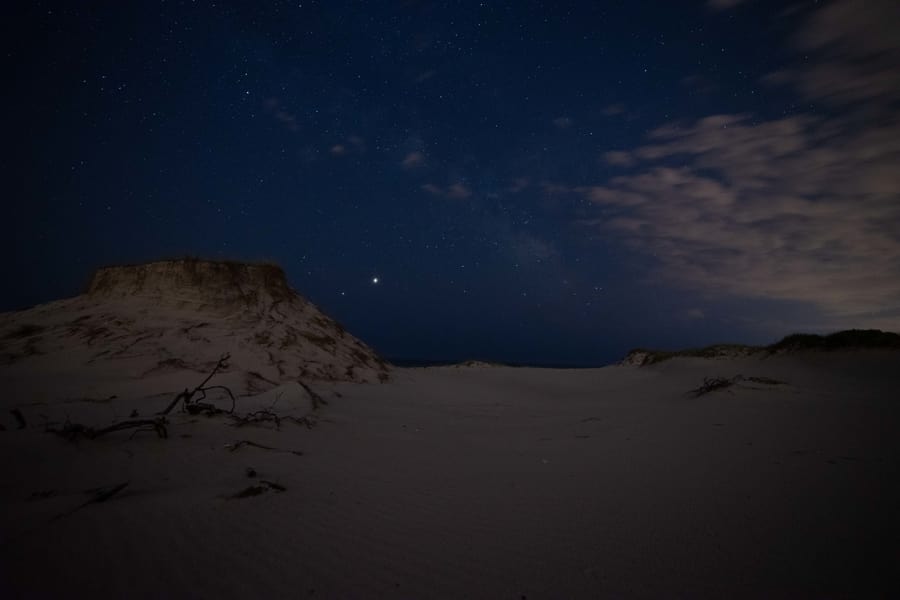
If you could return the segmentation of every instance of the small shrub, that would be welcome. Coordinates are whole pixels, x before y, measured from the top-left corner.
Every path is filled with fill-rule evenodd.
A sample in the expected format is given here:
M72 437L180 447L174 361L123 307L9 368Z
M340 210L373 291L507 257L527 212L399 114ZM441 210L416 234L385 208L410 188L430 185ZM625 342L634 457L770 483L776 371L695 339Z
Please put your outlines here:
M42 326L34 324L22 324L8 333L5 337L5 339L20 339L32 336L40 333L46 329Z

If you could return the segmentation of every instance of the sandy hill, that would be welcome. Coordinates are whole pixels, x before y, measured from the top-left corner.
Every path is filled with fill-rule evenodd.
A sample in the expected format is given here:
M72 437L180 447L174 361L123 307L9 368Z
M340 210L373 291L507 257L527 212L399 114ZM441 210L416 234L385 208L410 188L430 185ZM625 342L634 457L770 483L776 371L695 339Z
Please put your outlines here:
M797 333L789 335L777 342L766 346L755 346L735 344L718 344L705 347L674 351L656 350L640 348L629 351L620 364L627 365L644 366L679 357L726 359L754 356L766 356L807 352L824 352L842 350L877 350L900 351L900 334L871 329L867 330L851 329L823 335Z
M186 384L196 381L198 372L207 372L225 352L231 354L228 383L241 393L253 393L298 379L360 382L386 380L389 366L371 349L290 288L282 269L274 265L186 259L101 268L94 275L84 295L40 305L24 311L0 314L0 361L7 377L39 373L44 377L69 381L123 379L142 380L145 384L153 378L181 374Z

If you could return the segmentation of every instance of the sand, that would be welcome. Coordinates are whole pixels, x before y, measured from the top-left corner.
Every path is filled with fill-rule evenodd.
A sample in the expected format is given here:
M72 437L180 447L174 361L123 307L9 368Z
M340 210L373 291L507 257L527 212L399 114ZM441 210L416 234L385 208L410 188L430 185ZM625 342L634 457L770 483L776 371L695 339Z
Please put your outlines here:
M224 416L207 417L173 413L165 440L150 432L122 432L74 443L43 431L42 417L100 424L161 409L168 397L158 388L105 401L47 400L46 388L61 389L64 383L1 377L4 432L0 432L3 597L380 598L881 598L900 588L900 436L900 354L848 351L759 358L675 359L647 367L617 366L582 371L475 366L395 370L391 383L317 385L329 404L316 412L314 428L292 423L234 428ZM776 379L780 384L747 380L698 397L686 393L708 378L740 375ZM271 396L238 399L238 412L271 405ZM84 503L102 492L126 481L129 485L103 502ZM290 411L309 413L301 392L294 388ZM30 427L19 431L9 409L19 406ZM278 450L246 445L228 448L243 439ZM29 403L29 385L44 404ZM258 495L233 497L254 485Z

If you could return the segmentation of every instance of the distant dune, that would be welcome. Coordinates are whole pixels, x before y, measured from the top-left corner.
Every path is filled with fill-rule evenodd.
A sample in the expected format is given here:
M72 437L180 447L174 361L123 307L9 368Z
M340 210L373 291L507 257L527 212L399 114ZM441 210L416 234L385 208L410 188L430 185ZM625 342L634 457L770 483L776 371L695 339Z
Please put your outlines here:
M259 392L281 383L298 380L384 381L390 368L375 352L290 288L282 270L275 265L183 259L136 265L107 267L97 270L83 296L48 303L23 311L0 314L0 363L13 372L34 372L60 379L148 378L179 373L189 380L210 369L224 352L230 354L231 383L243 393Z
M719 344L696 349L673 351L652 350L639 348L629 351L621 364L642 365L651 364L677 357L730 358L742 356L776 354L804 351L830 351L842 349L887 349L900 350L900 334L873 330L846 330L827 335L805 334L792 334L773 344L766 346L754 346L735 344Z

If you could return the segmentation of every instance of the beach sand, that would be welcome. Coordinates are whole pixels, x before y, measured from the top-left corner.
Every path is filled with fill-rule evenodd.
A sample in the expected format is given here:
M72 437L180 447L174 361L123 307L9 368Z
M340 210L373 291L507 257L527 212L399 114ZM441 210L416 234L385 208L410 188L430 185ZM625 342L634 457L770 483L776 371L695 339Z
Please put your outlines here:
M124 431L74 442L44 431L46 421L103 424L161 410L172 396L160 380L142 393L132 380L115 399L78 400L77 388L20 373L3 375L0 498L2 597L379 598L883 598L900 590L900 352L843 351L725 359L677 358L651 366L569 370L475 366L396 369L385 384L330 383L313 386L329 403L315 412L315 428L287 421L235 427L225 415L209 417L172 412L166 440L151 432ZM311 410L298 390L238 399L237 413L268 407L302 416ZM710 377L737 377L735 384L700 396L688 393ZM19 431L10 410L18 407L29 426ZM126 481L128 485L102 502L89 502ZM273 448L229 447L242 439ZM70 389L68 398L54 397L45 390ZM103 390L116 390L114 373ZM256 495L234 497L255 486Z

